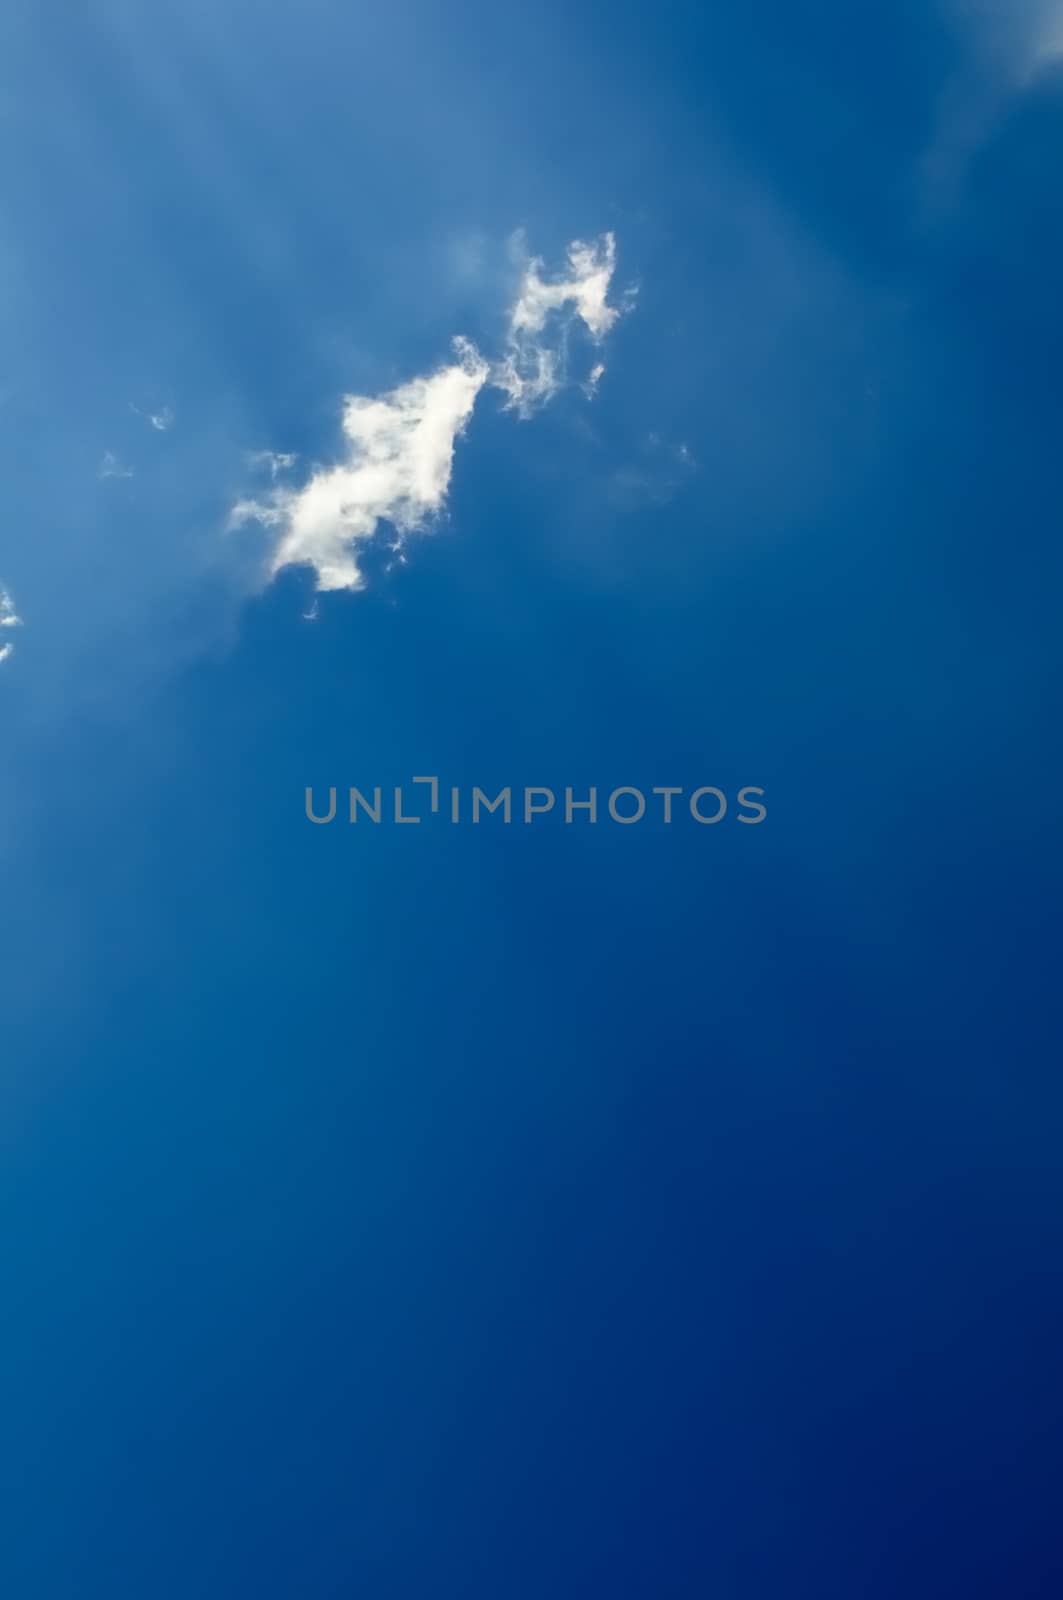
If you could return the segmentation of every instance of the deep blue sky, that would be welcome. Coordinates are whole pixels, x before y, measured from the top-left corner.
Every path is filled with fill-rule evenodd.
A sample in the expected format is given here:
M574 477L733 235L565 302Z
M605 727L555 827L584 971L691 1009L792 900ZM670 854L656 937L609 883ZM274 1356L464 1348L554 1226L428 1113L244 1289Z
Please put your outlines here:
M12 2L0 23L0 576L24 621L0 670L0 1180L2 1228L0 1583L12 1600L664 1597L734 1600L1051 1596L1060 1593L1061 1339L1059 668L1063 80L1037 46L1036 7L775 0L576 8L101 0L79 7ZM593 403L574 385L528 422L486 392L457 451L446 518L395 567L374 547L364 593L313 596L306 568L254 590L255 531L223 532L253 449L333 457L341 395L380 393L442 361L456 332L494 348L511 288L514 229L552 264L570 239L616 232L619 289L638 286ZM303 787L391 785L419 772L467 786L762 785L763 826L311 827Z

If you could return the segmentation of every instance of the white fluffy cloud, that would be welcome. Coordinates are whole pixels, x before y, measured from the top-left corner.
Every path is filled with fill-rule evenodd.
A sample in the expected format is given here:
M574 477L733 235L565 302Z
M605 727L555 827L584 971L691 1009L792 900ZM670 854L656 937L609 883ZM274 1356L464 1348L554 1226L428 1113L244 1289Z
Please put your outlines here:
M20 625L21 619L17 614L13 600L10 594L3 585L0 585L0 628L11 629ZM12 654L14 650L13 642L7 641L0 645L0 663L6 661Z
M270 566L271 574L290 564L307 563L315 568L319 590L360 589L363 581L357 558L359 544L373 535L380 521L388 521L400 536L423 528L443 507L450 480L455 441L462 432L490 370L471 343L459 339L454 343L454 360L427 377L417 378L378 398L346 397L342 423L347 455L339 465L318 469L300 490L276 486L265 500L247 499L236 504L230 519L234 527L251 519L280 532Z
M455 446L485 385L497 387L507 395L507 407L526 417L552 397L566 381L568 335L577 318L595 344L601 341L622 312L607 301L616 258L615 239L608 233L596 245L576 241L568 247L566 271L554 279L544 278L542 261L534 257L525 263L517 297L509 315L506 350L501 360L492 364L465 338L454 339L452 360L427 377L418 377L379 397L347 396L343 408L344 456L338 464L316 468L300 488L277 480L297 462L295 454L260 450L248 458L250 466L270 473L268 491L239 500L230 514L231 529L255 521L274 535L269 575L292 564L306 564L314 568L318 590L359 589L364 582L359 563L360 548L384 522L394 528L399 545L408 534L425 530L444 508L451 477ZM583 387L590 397L605 368L597 361Z
M549 400L565 383L570 330L576 321L581 321L592 340L600 343L621 314L621 308L609 304L608 297L616 262L615 236L609 232L594 244L576 240L568 247L566 269L555 278L544 278L541 258L531 258L525 265L516 302L511 311L507 351L493 373L493 381L507 394L509 405L525 418ZM588 380L592 394L605 368L597 362Z

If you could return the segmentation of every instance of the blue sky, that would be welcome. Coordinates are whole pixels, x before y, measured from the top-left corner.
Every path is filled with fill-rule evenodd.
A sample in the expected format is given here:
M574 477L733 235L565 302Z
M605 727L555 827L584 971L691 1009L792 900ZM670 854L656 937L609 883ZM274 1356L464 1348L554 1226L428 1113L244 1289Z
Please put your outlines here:
M1062 1181L1059 1169L1059 712L1062 12L1047 1L842 6L839 0L581 8L96 1L88 7L11 4L0 21L0 586L0 986L4 1592L21 1600L380 1596L887 1597L1058 1593ZM405 786L419 773L462 791L551 786L560 803L533 824L347 823L345 789ZM605 799L617 786L721 789L727 817L611 823ZM596 787L602 816L565 825L559 797ZM336 823L307 822L305 789L341 792ZM742 786L764 790L765 822L738 823Z

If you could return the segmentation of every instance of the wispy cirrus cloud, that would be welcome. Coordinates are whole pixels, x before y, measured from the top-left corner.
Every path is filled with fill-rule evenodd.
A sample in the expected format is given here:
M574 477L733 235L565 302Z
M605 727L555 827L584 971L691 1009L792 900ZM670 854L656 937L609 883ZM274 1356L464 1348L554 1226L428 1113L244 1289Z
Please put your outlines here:
M254 470L267 470L271 479L274 483L281 474L291 470L299 459L295 452L280 452L268 450L250 451L247 457L247 464Z
M0 628L7 629L12 629L21 625L21 619L17 613L13 599L9 592L4 586L0 584ZM14 651L14 643L6 639L0 646L0 664L10 658Z
M97 471L97 475L101 480L114 479L128 479L134 476L133 468L126 466L113 451L105 451Z
M516 299L508 315L506 348L501 358L491 363L467 338L455 338L452 359L427 376L417 377L378 397L347 396L342 407L343 457L337 465L317 467L300 488L278 481L298 460L292 452L258 451L248 458L251 467L270 473L268 492L239 499L228 518L231 530L255 521L273 535L268 575L294 564L312 566L318 590L359 589L364 584L359 552L383 522L394 528L399 546L409 534L425 531L444 509L451 478L455 449L484 387L495 387L506 395L506 407L527 418L544 405L567 383L569 335L575 322L581 323L592 343L599 345L626 307L608 303L616 261L615 237L609 233L592 245L577 240L569 246L564 271L547 278L540 258L525 258ZM592 397L605 369L597 360L581 387Z
M544 277L542 258L532 257L525 262L518 294L510 315L507 351L493 373L493 382L507 394L509 405L525 418L551 399L566 382L570 336L573 326L580 322L593 342L600 343L631 302L633 291L628 291L622 306L611 305L608 298L616 263L616 241L611 231L594 244L576 240L569 244L565 270L553 277ZM605 370L602 363L595 363L587 383L592 394Z

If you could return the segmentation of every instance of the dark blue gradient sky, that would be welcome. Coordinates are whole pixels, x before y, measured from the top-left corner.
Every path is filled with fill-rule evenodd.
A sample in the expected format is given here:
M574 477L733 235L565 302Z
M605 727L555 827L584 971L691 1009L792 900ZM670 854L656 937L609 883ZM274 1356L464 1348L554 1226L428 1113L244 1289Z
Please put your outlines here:
M601 8L191 4L45 4L3 18L1 573L25 622L0 673L0 1185L2 1228L0 1583L13 1600L423 1600L583 1597L876 1600L1059 1594L1061 1441L1060 706L1063 79L1036 53L1035 7L984 8L778 0ZM222 533L250 448L330 458L342 392L377 393L441 360L459 331L491 346L506 299L506 240L516 226L552 262L572 237L616 231L619 286L639 285L593 405L575 388L527 423L486 397L457 453L446 521L396 568L374 549L365 593L324 596L313 624L305 569L247 597L247 545ZM769 813L762 827L674 825L309 826L303 787L393 785L423 772L461 786L762 785ZM134 476L97 477L106 450Z

